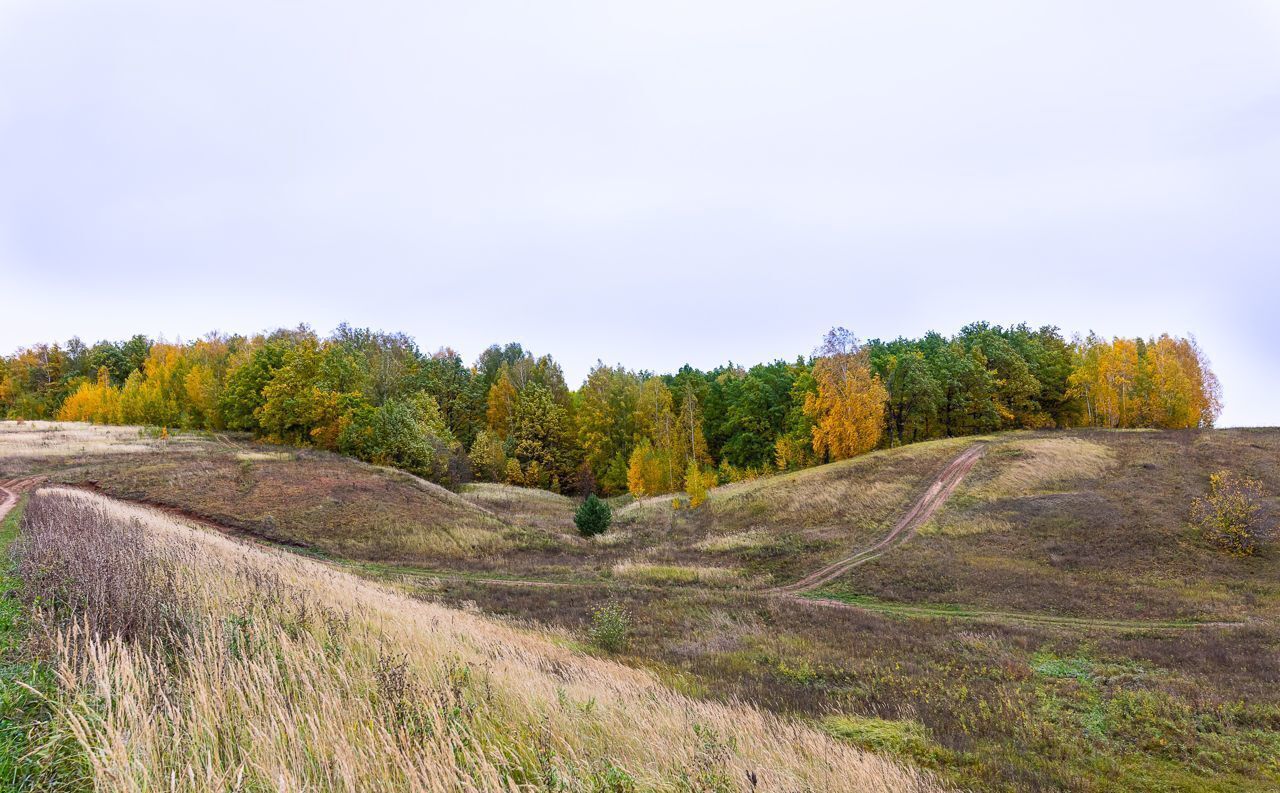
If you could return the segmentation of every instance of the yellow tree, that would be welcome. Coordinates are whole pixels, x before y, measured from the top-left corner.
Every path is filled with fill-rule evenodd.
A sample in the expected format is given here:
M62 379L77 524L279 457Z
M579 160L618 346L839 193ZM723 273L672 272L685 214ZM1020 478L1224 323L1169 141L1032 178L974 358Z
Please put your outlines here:
M506 441L511 434L514 424L519 395L512 381L510 367L504 362L501 367L497 378L489 390L487 400L487 423L490 431L501 441Z
M646 439L637 445L631 454L627 474L628 491L637 498L669 492L668 485L669 481L665 463L657 449Z
M96 382L83 382L64 402L58 414L58 419L62 421L84 421L102 424L120 423L121 417L120 390L111 384L109 373L106 367L99 367Z
M675 414L673 396L664 381L656 377L651 377L642 384L636 419L637 433L642 442L647 440L652 448L649 453L654 459L654 464L660 473L657 479L647 478L647 490L650 495L677 491L681 488L686 457L684 442L685 438Z
M816 453L830 460L844 459L870 450L878 444L883 430L887 392L880 379L871 373L868 353L847 330L838 327L828 334L813 366L813 376L817 387L815 392L805 395L804 411L813 422L813 447Z
M1084 339L1076 338L1073 347L1073 368L1068 378L1068 391L1069 395L1080 400L1084 407L1085 424L1089 426L1101 426L1102 420L1099 404L1099 393L1102 387L1100 372L1100 361L1106 342L1092 332Z
M1221 406L1218 382L1207 361L1193 339L1172 338L1166 334L1148 343L1145 362L1150 383L1147 413L1153 426L1165 428L1183 428L1212 427L1220 413Z
M1099 388L1098 398L1099 411L1107 427L1126 428L1135 426L1137 417L1140 413L1140 405L1134 398L1134 390L1140 375L1137 341L1116 337L1111 344L1101 348L1098 364Z
M689 497L689 507L696 508L706 500L709 489L716 484L716 478L714 472L701 470L697 462L690 459L685 475L685 489Z

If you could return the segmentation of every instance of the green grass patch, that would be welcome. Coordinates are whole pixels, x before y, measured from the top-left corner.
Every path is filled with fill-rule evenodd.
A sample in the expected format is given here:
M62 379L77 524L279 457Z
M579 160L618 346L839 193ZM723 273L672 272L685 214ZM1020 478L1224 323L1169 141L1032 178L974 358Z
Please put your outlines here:
M17 576L10 549L17 537L25 501L24 496L0 524L0 791L7 793L78 791L89 789L85 765L69 735L56 729L49 702L58 687L53 671L28 651L26 638L29 627L28 613L20 596L22 581Z
M819 722L824 730L835 737L867 749L902 755L918 756L929 753L934 747L925 726L913 720L898 720L846 715L829 715Z
M988 610L978 607L950 604L886 602L871 596L830 589L820 589L801 596L812 599L837 601L880 613L907 618L942 618L965 619L1003 623L1020 623L1128 631L1139 635L1145 632L1196 628L1206 624L1222 625L1227 623L1205 623L1194 620L1141 620L1077 617L1038 613Z

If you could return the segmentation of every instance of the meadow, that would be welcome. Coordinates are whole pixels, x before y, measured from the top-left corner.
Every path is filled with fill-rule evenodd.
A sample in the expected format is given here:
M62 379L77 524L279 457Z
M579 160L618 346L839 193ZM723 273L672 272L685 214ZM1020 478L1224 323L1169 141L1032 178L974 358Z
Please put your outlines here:
M915 444L802 471L714 488L698 510L663 499L613 498L614 525L598 538L584 539L572 527L574 500L539 490L482 483L442 492L414 477L322 452L255 445L248 437L184 435L142 442L136 432L101 442L145 446L128 455L75 448L8 459L2 477L41 476L47 487L28 498L23 537L33 533L45 499L55 533L80 522L99 529L45 544L47 558L118 558L123 572L73 567L52 591L117 587L130 602L153 602L163 626L137 626L109 641L70 606L39 618L41 640L22 647L58 672L43 690L56 704L41 742L84 778L126 780L119 789L145 789L176 769L198 789L381 789L368 780L384 777L412 790L429 775L446 789L663 790L1272 790L1280 783L1280 588L1273 540L1251 557L1228 557L1202 540L1188 521L1188 504L1214 469L1235 467L1280 493L1280 432L1266 430L1018 432ZM977 442L985 452L936 512L888 550L812 590L783 596L776 590L882 537L954 457ZM126 585L133 556L171 574L147 577L145 597ZM124 745L142 734L145 763L127 762ZM129 550L73 552L107 537ZM102 701L132 703L108 719L91 708ZM312 711L331 716L286 726L281 720ZM1268 525L1280 516L1273 494L1262 512ZM28 593L50 585L18 576ZM201 725L249 724L243 733ZM221 697L229 685L257 696Z

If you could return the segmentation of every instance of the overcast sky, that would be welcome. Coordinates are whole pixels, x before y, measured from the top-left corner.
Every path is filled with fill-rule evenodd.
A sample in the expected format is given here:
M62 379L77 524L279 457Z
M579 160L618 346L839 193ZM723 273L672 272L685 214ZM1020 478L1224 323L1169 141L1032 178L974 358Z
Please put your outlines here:
M342 321L411 333L426 350L450 344L470 360L488 343L515 340L558 359L575 385L597 358L650 370L791 358L811 350L828 327L842 324L864 338L955 331L970 320L1046 324L1107 335L1196 334L1225 385L1224 426L1280 423L1280 2L769 2L236 2L0 0L0 349L77 335L88 341L141 333L189 340L212 330L247 332L306 322L325 333Z

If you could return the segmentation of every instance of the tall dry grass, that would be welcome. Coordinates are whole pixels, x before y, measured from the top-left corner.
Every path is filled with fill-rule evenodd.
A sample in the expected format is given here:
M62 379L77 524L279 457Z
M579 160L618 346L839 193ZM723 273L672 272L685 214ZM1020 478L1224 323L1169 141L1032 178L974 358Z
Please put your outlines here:
M139 426L101 426L77 422L24 421L0 421L0 458L39 458L81 455L106 455L148 453L164 448L164 444L143 437Z
M647 673L579 654L538 636L473 615L418 601L307 560L239 544L140 508L79 491L47 489L34 495L23 525L22 565L44 611L48 648L60 676L59 722L81 748L98 791L475 791L508 790L605 791L932 791L937 787L912 770L845 745L806 726L741 705L693 701L664 688Z

